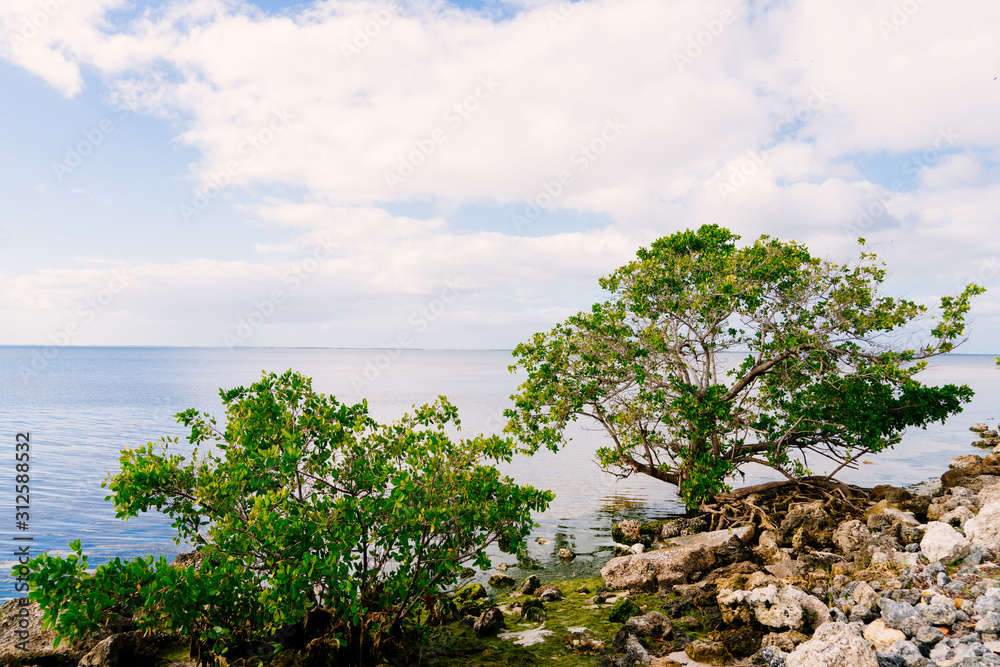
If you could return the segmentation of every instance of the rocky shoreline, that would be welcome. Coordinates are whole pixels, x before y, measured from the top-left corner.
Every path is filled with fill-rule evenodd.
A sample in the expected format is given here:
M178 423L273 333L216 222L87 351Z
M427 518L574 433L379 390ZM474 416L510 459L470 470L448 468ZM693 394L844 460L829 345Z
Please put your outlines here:
M765 488L704 509L700 516L660 522L622 521L612 530L620 553L601 569L602 582L544 582L536 575L518 585L507 575L495 575L490 587L473 584L458 591L441 611L438 644L469 646L457 659L445 649L419 657L423 665L504 665L502 650L494 663L487 656L508 645L535 652L532 664L597 665L604 667L718 665L779 667L965 667L1000 664L1000 437L984 424L976 424L977 445L996 452L955 457L937 489L918 493L887 486L865 489L840 485ZM177 637L142 638L131 628L110 628L107 635L52 649L52 635L40 629L40 609L13 599L0 607L0 664L157 665L194 666ZM286 653L279 663L306 666L305 657ZM387 658L387 665L410 665L412 657Z

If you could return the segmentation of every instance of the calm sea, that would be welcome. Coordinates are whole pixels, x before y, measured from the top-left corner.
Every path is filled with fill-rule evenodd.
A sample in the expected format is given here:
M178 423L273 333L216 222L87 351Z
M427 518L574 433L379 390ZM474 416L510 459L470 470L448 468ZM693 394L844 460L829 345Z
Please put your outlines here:
M107 472L117 470L118 450L162 437L185 435L171 415L191 407L223 416L217 389L251 384L264 370L279 372L292 368L312 377L316 389L350 403L367 397L374 418L385 421L397 418L410 408L446 394L459 408L464 434L500 431L503 411L519 381L506 370L511 358L508 351L401 351L395 358L375 350L305 349L123 348L56 348L0 347L0 433L7 443L6 485L0 506L0 536L8 546L3 553L14 553L14 537L31 536L32 553L50 550L66 553L68 541L80 538L93 566L112 556L171 555L186 550L172 543L173 532L166 518L153 514L124 522L117 520L101 486ZM518 564L508 555L497 554L493 563L506 562L515 578L529 568L542 566L571 577L597 571L612 553L611 522L623 518L652 518L679 514L684 510L668 486L639 478L618 481L600 471L592 456L601 434L578 427L571 444L559 454L546 452L516 461L506 470L519 481L555 491L556 499L548 511L537 516L528 559ZM969 425L979 420L994 424L1000 413L1000 371L989 356L953 356L939 360L920 377L927 383L968 383L977 393L975 401L949 423L907 433L902 444L839 478L861 485L914 483L941 475L951 457L972 452ZM14 444L18 432L31 432L31 505L28 531L18 530L15 523ZM14 583L7 575L15 560L1 557L0 600L14 597ZM579 554L572 563L560 563L555 553L564 545ZM746 484L774 478L765 471L749 471Z

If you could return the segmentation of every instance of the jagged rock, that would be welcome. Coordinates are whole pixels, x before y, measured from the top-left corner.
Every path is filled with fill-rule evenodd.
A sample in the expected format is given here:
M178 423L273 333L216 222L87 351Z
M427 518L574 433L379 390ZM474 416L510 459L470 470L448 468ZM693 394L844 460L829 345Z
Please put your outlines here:
M613 532L613 537L616 541L620 540L629 544L637 543L641 540L640 530L643 523L637 520L622 520L617 526L620 537Z
M609 588L645 591L654 590L660 585L669 586L688 582L695 573L706 572L714 566L715 559L710 549L702 547L679 547L651 551L636 555L620 556L612 559L601 569L601 575Z
M479 637L495 636L504 625L504 616L501 610L496 607L491 607L480 614L473 625L473 629Z
M829 613L826 607L820 600L792 586L783 586L779 589L774 584L749 591L732 591L725 589L718 594L718 601L724 622L731 623L738 618L745 623L754 620L767 627L800 629L804 627L816 627L829 620Z
M932 562L939 561L943 563L948 563L968 555L971 546L970 542L950 525L939 521L931 521L928 525L924 536L920 543L920 549L927 559Z
M822 500L813 502L795 503L790 504L788 511L780 526L781 534L790 536L794 547L801 548L806 542L821 544L827 541L831 536L836 524Z
M974 610L976 614L983 615L992 612L996 612L1000 613L1000 588L989 588L983 595L978 596L974 604Z
M983 507L975 517L966 521L964 528L967 538L974 545L980 545L995 549L1000 549L1000 502L991 502Z
M713 665L723 665L732 660L732 656L722 643L703 639L699 639L690 643L684 650L687 655L693 660Z
M956 607L953 599L941 595L934 595L929 604L921 610L921 615L927 620L928 624L936 626L950 626L956 621Z
M899 665L899 667L908 667L926 664L926 660L916 645L909 641L905 640L899 640L884 650L877 653L877 658L881 667L888 665Z
M878 604L882 618L890 627L902 630L902 623L908 618L919 615L919 612L911 605L905 602L897 602L887 598L880 598Z
M860 604L872 609L876 608L880 597L876 591L866 582L858 582L851 594L851 599L854 605Z
M874 651L862 635L859 627L831 621L818 627L813 638L797 647L786 659L786 667L878 667L877 659Z
M926 515L929 521L939 520L942 516L960 506L964 506L974 512L978 512L980 507L979 499L976 493L970 489L962 487L956 487L951 489L951 494L933 499L927 510Z
M758 545L753 548L754 553L760 560L766 564L772 564L791 559L790 555L780 547L779 540L780 536L776 533L772 531L764 531L760 536L758 540Z
M874 553L879 552L890 553L903 550L903 546L896 538L886 534L874 534L861 545L853 554L855 561L861 563L865 563L870 562Z
M960 506L943 515L937 520L942 523L946 523L953 526L963 527L966 522L967 521L976 515L971 510L964 506Z
M870 642L876 651L883 651L893 645L896 641L905 640L906 636L902 631L889 627L881 618L869 624L864 630L863 637Z

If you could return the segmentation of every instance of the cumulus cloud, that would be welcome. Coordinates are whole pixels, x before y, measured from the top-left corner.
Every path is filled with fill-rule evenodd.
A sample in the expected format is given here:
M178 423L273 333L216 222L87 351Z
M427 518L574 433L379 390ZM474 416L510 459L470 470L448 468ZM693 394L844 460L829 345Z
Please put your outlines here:
M322 1L273 15L232 0L181 0L150 9L119 25L107 19L118 0L51 0L57 10L31 40L1 52L69 96L81 91L83 69L98 73L115 98L177 125L176 142L196 149L200 158L190 166L190 216L211 193L229 187L256 224L285 230L285 241L256 244L261 260L238 268L207 258L203 264L143 268L166 300L184 293L182 275L189 271L230 298L242 288L280 283L280 261L329 234L340 249L309 285L377 329L385 324L378 310L430 295L447 275L467 278L467 319L515 321L517 308L530 308L533 326L575 304L591 298L595 278L628 259L638 244L681 228L717 221L751 239L762 233L804 241L825 257L853 255L858 235L886 247L899 288L937 294L931 284L977 273L974 265L1000 252L990 218L997 205L996 45L1000 5L984 1L953 5L860 0L751 3L738 0L588 0L572 3L529 0L491 5L481 12L460 11L442 2ZM612 223L607 229L538 237L545 227L534 225L528 238L517 218L532 220L535 207L605 215ZM449 214L468 205L494 207L512 222L503 232L452 230ZM933 160L876 176L858 166L873 155L923 156L930 150ZM0 23L11 36L42 6L34 0L11 0L0 13ZM388 213L391 204L429 203L435 214L419 217ZM261 196L258 188L289 186L302 196ZM338 307L316 308L334 323Z

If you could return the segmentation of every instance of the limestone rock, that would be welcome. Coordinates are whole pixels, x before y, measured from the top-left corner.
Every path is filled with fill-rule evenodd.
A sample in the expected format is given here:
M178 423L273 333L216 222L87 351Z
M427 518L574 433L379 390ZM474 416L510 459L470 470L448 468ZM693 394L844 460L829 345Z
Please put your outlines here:
M673 585L688 582L693 574L709 571L715 563L715 558L709 549L702 547L679 547L650 551L640 554L621 556L612 559L601 569L601 575L609 588L620 590L653 590L659 585Z
M889 627L882 619L878 619L866 627L863 633L864 638L872 644L873 648L877 651L883 651L893 645L896 641L905 640L906 638L905 634L899 630Z
M937 520L942 523L946 523L953 526L957 523L959 527L964 527L964 523L976 515L971 510L964 506L960 506L943 515Z
M991 502L983 507L977 516L966 521L964 528L968 539L975 545L981 545L1000 550L1000 502Z
M969 553L971 545L969 541L948 524L937 521L933 521L928 524L926 532L920 543L920 549L930 562L940 561L944 564L965 557ZM998 506L998 519L1000 519L1000 506Z
M734 536L747 543L754 538L754 526L743 526L731 529L714 531L689 535L667 538L663 540L664 544L669 547L696 547L703 546L709 548L717 548L723 546Z
M996 502L1000 502L1000 485L996 485L985 487L978 492L977 496L979 503L979 507L984 507L989 504Z
M880 597L876 591L867 583L862 581L858 583L851 595L851 599L854 605L860 604L865 606L870 609L876 609Z
M624 539L631 543L639 542L641 539L640 531L642 524L639 520L623 520L617 525Z
M796 560L786 560L775 564L767 565L765 568L768 572L779 579L794 578L800 578L805 579L812 569L810 565L802 561Z
M779 588L774 584L749 591L731 591L725 588L717 597L724 621L731 623L737 619L748 622L754 619L761 624L768 627L801 629L806 626L817 627L829 620L829 613L825 605L818 599L795 587L786 585Z
M812 639L798 646L786 659L786 667L879 667L875 652L863 637L859 627L837 622L831 622L820 626Z
M523 581L520 592L525 595L533 595L541 586L541 581L537 575L532 574Z
M558 552L558 557L567 560L571 560L575 558L576 554L569 549L565 548L561 548Z

